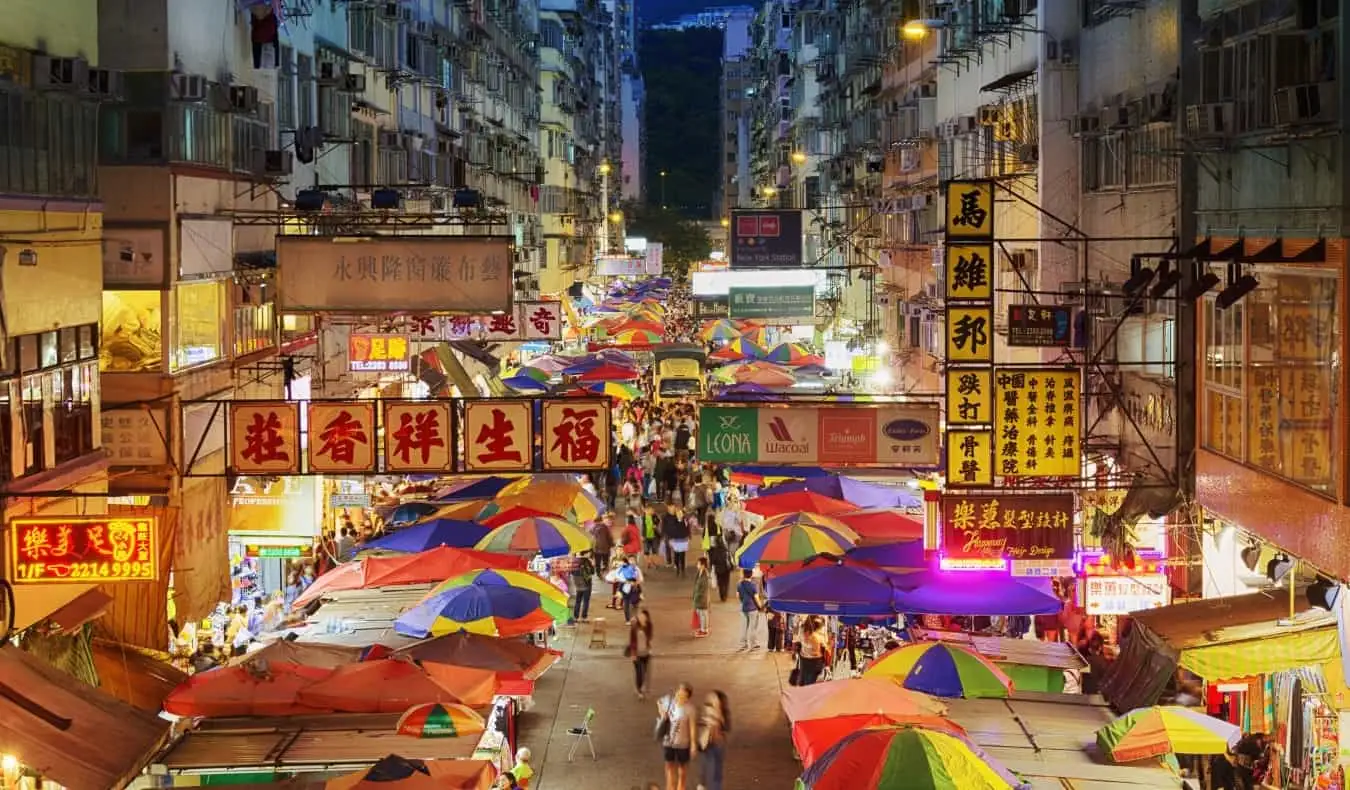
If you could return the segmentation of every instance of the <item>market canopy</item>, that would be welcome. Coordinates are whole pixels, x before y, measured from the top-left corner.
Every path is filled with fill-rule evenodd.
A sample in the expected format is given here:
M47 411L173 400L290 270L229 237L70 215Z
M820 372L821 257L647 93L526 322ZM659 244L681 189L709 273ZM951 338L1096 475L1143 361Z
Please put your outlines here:
M774 610L782 613L842 616L882 615L895 613L895 590L888 575L880 569L867 563L829 555L819 555L803 561L776 567L766 574L767 597Z
M884 508L835 513L835 517L849 526L859 535L863 543L892 542L922 539L924 534L924 525L921 518L911 516L891 508Z
M403 585L437 583L478 568L493 568L516 570L528 568L528 560L522 557L468 549L461 549L442 546L418 553L383 557L376 556L366 557L340 565L334 570L320 576L296 599L292 608L299 609L318 599L324 594L339 591Z
M299 691L296 698L301 704L314 708L349 713L401 713L415 705L432 702L460 703L476 707L489 705L498 687L498 675L490 670L454 666L428 662L420 664L405 660L389 658L347 665L334 670L327 677L307 685Z
M846 502L808 491L794 492L760 496L744 501L744 511L762 516L766 518L791 512L807 512L825 515L834 515L854 510L854 506Z
M562 657L558 651L541 648L519 640L501 639L462 631L434 638L394 651L393 656L418 661L427 661L499 672L519 672L527 679L534 680Z
M899 611L917 614L986 615L1023 615L1056 614L1062 610L1063 602L1049 590L1049 580L1012 578L1004 572L923 570L918 572L893 576L893 581L899 591L895 600Z
M826 477L818 477L782 483L766 490L763 494L768 495L798 491L811 491L835 499L845 501L859 508L916 508L922 506L922 496L904 488L865 481L842 475L831 475Z
M383 551L405 553L416 553L443 546L455 548L471 549L492 528L478 522L443 518L433 518L392 532L374 540L362 544L361 551Z

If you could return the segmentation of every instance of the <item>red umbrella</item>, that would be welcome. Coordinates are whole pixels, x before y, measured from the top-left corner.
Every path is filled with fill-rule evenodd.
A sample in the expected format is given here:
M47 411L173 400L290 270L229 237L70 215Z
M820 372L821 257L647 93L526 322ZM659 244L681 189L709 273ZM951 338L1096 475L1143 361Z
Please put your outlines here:
M304 704L346 713L401 713L415 705L438 702L457 703L478 707L489 704L498 684L497 674L493 671L431 663L420 664L398 659L383 659L350 665L335 670L326 678L303 689L297 698Z
M512 521L533 517L547 517L556 518L559 514L522 506L512 506L495 514L479 519L480 523L490 527L495 528Z
M319 578L304 591L294 603L293 608L301 608L326 593L344 590L364 589L389 586L440 582L473 570L488 568L512 570L525 570L529 565L519 557L467 549L440 546L420 553L382 557L368 557L344 564Z
M746 501L744 508L748 512L767 517L788 513L806 512L824 515L833 515L856 510L855 506L847 502L823 496L812 491L796 491L787 493L757 497Z
M809 366L822 367L826 366L826 361L822 356L811 354L800 357L792 362L790 366L797 367L805 367Z
M463 631L435 638L398 650L395 655L419 661L483 669L499 672L521 672L526 679L534 680L562 657L560 652L537 647L520 640L502 639Z
M164 710L173 715L185 717L283 716L331 711L322 704L312 705L300 700L301 692L331 676L335 670L283 661L256 660L233 666L221 667L196 674L173 690L164 701Z
M634 369L610 363L606 363L586 371L577 377L577 381L586 382L619 381L636 380L640 374Z
M916 716L879 713L868 713L794 722L792 726L791 737L803 767L809 767L815 760L848 735L865 728L899 725L919 726L969 738L964 729L945 718L936 715Z
M899 510L890 508L878 508L836 514L834 517L845 523L859 535L863 544L887 543L923 539L924 525L921 519L905 514Z

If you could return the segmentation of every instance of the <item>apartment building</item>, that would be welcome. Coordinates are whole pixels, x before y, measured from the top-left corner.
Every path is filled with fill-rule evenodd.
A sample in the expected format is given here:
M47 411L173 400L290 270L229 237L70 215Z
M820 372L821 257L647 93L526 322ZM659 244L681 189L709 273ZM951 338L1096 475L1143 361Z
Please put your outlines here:
M96 20L98 3L93 0L20 0L6 5L5 24L0 27L0 155L0 485L5 491L5 517L105 513L108 461L102 443L99 366L102 250L104 211L99 196L96 129L100 105L118 94L118 75L102 68Z
M790 166L793 147L790 131L793 113L791 88L793 31L795 4L787 0L772 0L763 6L752 28L752 62L754 66L754 79L746 91L750 101L750 156L749 169L751 200L762 206L777 206L790 199Z
M719 138L722 142L719 170L719 186L714 196L718 215L725 218L733 207L751 205L750 156L750 112L756 98L757 74L752 58L752 30L756 15L753 9L744 9L727 16L724 22L723 47L719 88L720 104Z

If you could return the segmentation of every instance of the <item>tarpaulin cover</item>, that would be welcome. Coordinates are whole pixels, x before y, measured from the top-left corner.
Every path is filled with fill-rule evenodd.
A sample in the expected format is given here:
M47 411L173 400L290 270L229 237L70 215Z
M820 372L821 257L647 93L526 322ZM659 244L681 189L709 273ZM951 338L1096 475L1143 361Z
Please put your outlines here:
M489 568L520 570L528 568L528 559L523 557L442 546L415 554L381 557L368 557L344 564L332 571L321 576L304 591L294 604L294 608L301 608L326 593L387 586L437 583L476 569Z
M561 652L538 647L517 639L502 639L465 632L459 632L435 638L395 651L394 656L420 661L426 661L501 672L521 672L526 679L536 679L549 667L561 659Z
M899 611L920 614L987 615L1024 615L1057 614L1064 604L1049 590L1049 580L1013 578L1002 572L924 570L915 573L894 575L893 582L898 589L896 604Z
M168 695L164 703L164 711L177 716L195 717L282 716L331 711L323 702L303 702L299 696L304 689L329 677L335 671L329 668L308 666L291 662L258 660L239 665L220 667L194 675Z
M353 664L335 669L323 679L308 685L299 691L296 700L311 707L351 713L401 713L415 705L432 702L462 703L476 708L490 704L497 687L497 673L488 670L447 665L430 662L420 665L405 660L384 659Z
M763 493L767 495L797 491L812 491L821 495L845 501L862 508L919 507L922 503L922 497L909 490L887 485L868 482L841 475L832 475L827 477L816 477L805 480L787 482L775 485Z
M766 580L768 598L771 606L777 611L785 613L856 616L894 613L894 589L888 575L879 568L853 560L822 555L804 561L790 564L770 573Z

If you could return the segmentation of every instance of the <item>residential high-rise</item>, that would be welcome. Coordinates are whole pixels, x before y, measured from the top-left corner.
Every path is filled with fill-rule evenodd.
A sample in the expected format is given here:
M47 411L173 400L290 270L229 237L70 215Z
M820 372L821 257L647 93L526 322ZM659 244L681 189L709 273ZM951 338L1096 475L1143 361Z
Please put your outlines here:
M723 19L722 69L719 95L721 104L719 138L721 142L720 181L716 195L718 216L725 217L732 208L750 205L751 196L750 167L750 113L755 100L755 92L758 80L756 66L752 59L751 29L755 18L754 9L736 8Z

